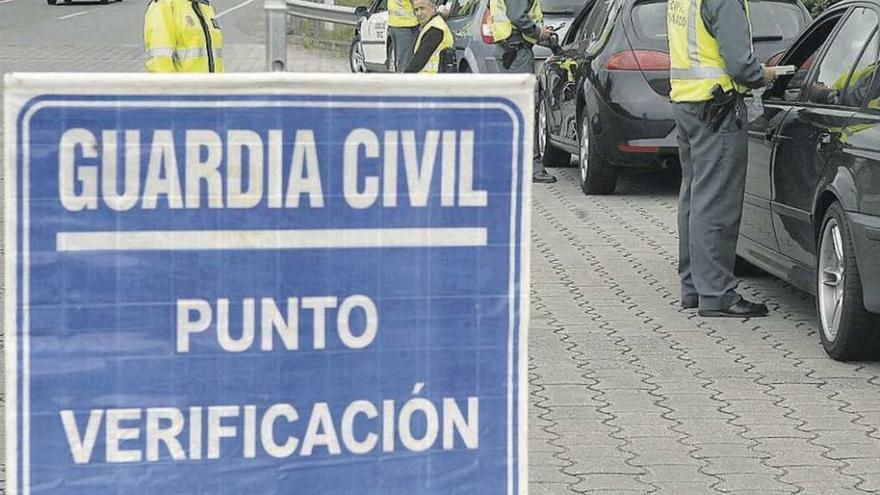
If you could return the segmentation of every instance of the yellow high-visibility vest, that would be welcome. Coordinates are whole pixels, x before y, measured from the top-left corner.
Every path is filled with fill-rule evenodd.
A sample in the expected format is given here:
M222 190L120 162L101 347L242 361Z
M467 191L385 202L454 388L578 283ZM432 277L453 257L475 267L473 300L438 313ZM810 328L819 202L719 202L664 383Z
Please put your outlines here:
M741 93L747 92L748 88L734 82L726 70L726 65L721 55L717 40L709 32L702 18L701 11L703 0L669 0L667 6L667 18L670 59L671 100L677 102L700 102L712 99L711 90L718 83L726 91L735 90ZM749 17L748 0L744 0L747 20ZM751 34L751 21L749 20L749 29Z
M417 39L415 46L415 50L417 53L423 37L423 35L432 27L439 29L443 32L443 38L441 42L435 50L425 65L420 71L420 73L429 73L436 74L439 70L440 54L442 50L453 46L453 36L450 29L441 15L437 14L422 27Z
M511 36L514 27L506 13L507 6L505 0L490 0L489 8L490 9L492 33L495 43L502 42ZM534 0L527 15L538 27L540 31L543 27L543 14L539 0ZM527 41L534 44L538 40L523 33L523 38Z
M146 68L148 72L221 72L225 71L223 59L223 36L215 17L214 9L207 0L151 0L146 11L144 25L144 39L146 54Z
M388 0L388 27L414 27L418 25L418 20L415 15L413 6L411 0Z

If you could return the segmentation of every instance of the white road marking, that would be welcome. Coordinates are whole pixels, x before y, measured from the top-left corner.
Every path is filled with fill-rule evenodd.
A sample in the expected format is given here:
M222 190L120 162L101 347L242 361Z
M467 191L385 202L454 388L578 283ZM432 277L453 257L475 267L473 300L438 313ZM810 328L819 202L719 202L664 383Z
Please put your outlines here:
M246 6L254 1L255 0L246 0L240 4L233 7L217 14L216 15L215 17L219 19L227 14L228 14Z
M84 11L75 13L60 17L58 17L58 20L63 20L79 16L84 15L94 10L94 9Z

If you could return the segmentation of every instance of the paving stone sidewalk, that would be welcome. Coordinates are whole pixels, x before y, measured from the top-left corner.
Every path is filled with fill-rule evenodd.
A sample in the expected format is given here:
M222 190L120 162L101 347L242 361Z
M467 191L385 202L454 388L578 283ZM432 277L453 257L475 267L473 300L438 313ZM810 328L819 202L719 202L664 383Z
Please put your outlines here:
M559 183L534 186L532 249L532 310L529 342L531 398L529 442L530 490L533 495L577 493L762 494L787 493L846 494L880 491L880 364L840 364L827 358L817 340L811 297L759 271L743 279L740 290L749 297L766 302L773 310L769 319L702 319L678 306L675 178L669 175L631 177L616 196L583 196L577 186L576 169L555 169Z

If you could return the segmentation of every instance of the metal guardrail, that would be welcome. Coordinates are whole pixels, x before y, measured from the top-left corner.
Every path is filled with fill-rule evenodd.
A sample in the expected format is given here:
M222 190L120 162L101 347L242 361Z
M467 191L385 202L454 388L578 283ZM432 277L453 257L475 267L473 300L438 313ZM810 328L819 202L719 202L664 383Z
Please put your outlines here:
M287 71L287 16L292 16L301 18L350 26L356 26L357 22L354 8L348 7L327 5L303 0L265 0L264 7L266 14L267 41L266 46L267 71Z
M287 0L288 14L297 17L351 26L356 26L357 20L354 13L355 9L351 7L325 5L313 2L301 0Z

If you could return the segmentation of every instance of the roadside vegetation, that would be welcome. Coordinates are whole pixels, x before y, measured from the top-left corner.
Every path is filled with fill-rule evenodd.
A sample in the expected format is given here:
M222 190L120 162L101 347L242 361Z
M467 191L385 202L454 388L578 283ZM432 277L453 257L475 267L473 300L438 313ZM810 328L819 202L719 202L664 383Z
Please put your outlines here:
M809 9L811 13L814 17L818 15L826 9L831 5L841 0L802 0L805 6Z
M295 37L300 44L307 47L318 47L346 53L354 33L354 28L349 26L332 24L290 17L288 23L288 32ZM338 6L355 7L362 5L369 6L371 0L335 0L334 4Z

